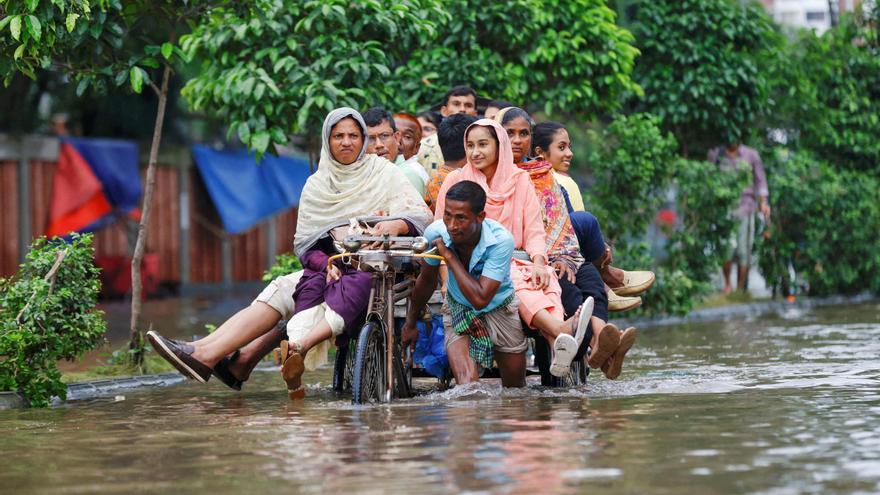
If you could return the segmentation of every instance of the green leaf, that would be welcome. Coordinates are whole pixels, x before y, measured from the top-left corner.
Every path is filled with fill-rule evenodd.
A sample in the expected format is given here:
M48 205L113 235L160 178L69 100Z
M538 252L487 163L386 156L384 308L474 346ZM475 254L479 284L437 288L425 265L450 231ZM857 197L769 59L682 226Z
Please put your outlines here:
M161 45L161 52L163 56L164 56L166 60L170 60L173 53L173 46L170 42L166 42Z
M69 12L66 17L65 25L68 32L72 32L75 29L76 23L80 15L73 12Z
M6 27L11 21L15 16L7 16L0 19L0 31L1 31L6 28Z
M40 0L27 0L27 7L30 12L33 12L37 8L39 1Z
M76 94L77 98L82 96L89 85L91 81L87 78L82 78L77 85L76 90Z
M159 61L152 57L147 57L140 60L139 63L143 66L155 69L160 67L161 65Z
M29 15L25 18L25 22L28 32L35 41L39 41L41 37L41 24L39 20L35 15Z
M270 134L265 131L259 131L252 136L251 143L251 147L257 154L261 154L265 152L268 147L270 140Z
M19 60L22 56L24 52L24 50L26 46L25 44L22 44L18 46L14 52L14 58L15 60Z
M13 16L10 25L10 29L12 36L16 41L20 41L21 27L21 16Z
M281 144L285 144L288 140L286 135L281 129L276 127L271 127L270 132L273 142Z
M127 72L123 70L117 73L114 80L116 86L122 86L129 78L128 70Z
M251 136L250 128L247 122L243 122L239 124L237 131L239 139L244 143L247 144Z
M135 66L130 69L129 73L131 88L134 92L139 94L141 93L144 80L144 71L138 67Z

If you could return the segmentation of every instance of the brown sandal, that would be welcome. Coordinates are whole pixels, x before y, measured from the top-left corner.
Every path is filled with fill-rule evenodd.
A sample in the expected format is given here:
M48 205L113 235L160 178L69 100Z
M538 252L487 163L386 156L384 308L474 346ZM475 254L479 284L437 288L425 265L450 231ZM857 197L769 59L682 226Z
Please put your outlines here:
M614 324L607 323L600 331L597 337L597 341L596 348L592 349L588 359L588 365L592 368L598 368L609 359L612 354L619 346L621 333Z
M305 398L305 390L302 381L302 376L305 371L303 357L300 353L298 347L291 346L287 340L283 340L280 344L280 353L283 360L281 371L282 376L287 385L289 398L292 400Z
M621 335L619 346L615 350L601 368L606 378L613 380L619 377L622 371L623 362L626 354L633 345L636 339L636 327L628 327Z

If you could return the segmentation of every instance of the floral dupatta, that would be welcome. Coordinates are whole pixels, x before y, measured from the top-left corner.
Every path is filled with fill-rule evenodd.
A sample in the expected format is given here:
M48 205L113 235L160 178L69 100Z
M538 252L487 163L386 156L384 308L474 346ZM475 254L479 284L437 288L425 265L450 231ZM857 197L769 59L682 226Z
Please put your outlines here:
M560 260L569 264L575 271L584 261L576 235L574 231L562 191L552 172L552 167L547 161L535 160L530 162L516 164L519 168L527 172L534 186L539 202L543 207L542 215L546 233L547 249L550 262Z

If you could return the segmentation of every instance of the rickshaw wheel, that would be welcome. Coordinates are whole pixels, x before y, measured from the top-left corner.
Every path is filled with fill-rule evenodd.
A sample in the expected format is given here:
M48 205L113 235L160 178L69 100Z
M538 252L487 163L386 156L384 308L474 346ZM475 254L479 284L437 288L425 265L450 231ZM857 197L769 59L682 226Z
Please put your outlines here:
M363 404L371 402L381 402L386 380L385 375L385 355L383 333L381 326L374 321L370 321L363 326L359 334L354 362L354 371L352 381L352 404Z

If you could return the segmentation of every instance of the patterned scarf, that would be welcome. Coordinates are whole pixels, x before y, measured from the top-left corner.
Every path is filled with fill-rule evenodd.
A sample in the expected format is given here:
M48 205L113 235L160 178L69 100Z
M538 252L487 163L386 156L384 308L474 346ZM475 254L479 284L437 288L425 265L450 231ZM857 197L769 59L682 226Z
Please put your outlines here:
M485 315L479 315L470 307L462 304L447 295L447 302L451 315L453 329L457 335L467 335L469 339L469 355L480 365L484 368L490 368L493 363L493 344L489 333L482 318ZM514 294L510 294L494 311L500 308L506 308L512 301Z
M580 247L573 228L561 188L554 176L552 167L548 162L539 160L517 164L519 168L526 171L530 176L540 203L544 207L542 212L547 240L547 251L551 261L560 259L570 263L575 270L583 263L583 258L580 252Z

